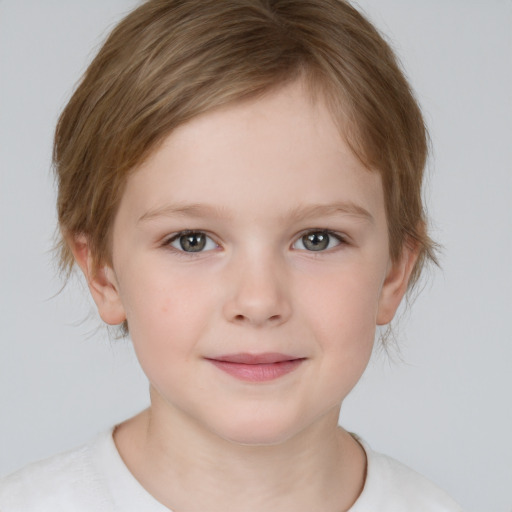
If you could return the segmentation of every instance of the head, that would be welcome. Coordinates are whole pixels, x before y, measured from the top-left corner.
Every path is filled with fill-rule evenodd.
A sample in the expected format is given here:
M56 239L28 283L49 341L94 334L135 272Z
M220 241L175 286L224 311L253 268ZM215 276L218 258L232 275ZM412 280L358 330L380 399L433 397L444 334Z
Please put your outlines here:
M389 46L368 21L343 0L152 0L141 5L116 27L92 63L58 122L53 153L59 186L58 212L62 235L61 263L69 271L76 259L84 271L104 321L129 328L140 361L152 384L152 404L165 403L206 423L219 434L243 442L276 442L329 411L337 418L336 408L360 377L369 358L376 324L388 324L407 288L415 285L425 261L433 256L422 204L421 189L427 150L427 136L420 110ZM289 387L295 377L284 377L282 387L239 388L217 376L209 363L237 350L249 353L279 351L297 359L301 385ZM326 200L343 201L342 220L334 221L330 212L298 210ZM180 256L184 244L207 244L198 257ZM186 203L171 223L168 202ZM203 232L184 239L169 232L192 228ZM312 256L305 244L320 247L325 241L328 252ZM331 225L331 234L310 231L305 239L304 229ZM219 404L232 404L234 408L220 415ZM334 236L338 226L348 226L341 238ZM213 202L213 210L205 213L204 204ZM259 421L262 429L247 428Z

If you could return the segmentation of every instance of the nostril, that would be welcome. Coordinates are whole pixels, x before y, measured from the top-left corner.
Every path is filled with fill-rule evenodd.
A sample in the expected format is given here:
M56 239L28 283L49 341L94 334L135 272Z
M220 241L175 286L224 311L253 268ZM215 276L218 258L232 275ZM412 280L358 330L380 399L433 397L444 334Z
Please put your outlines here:
M242 314L238 314L233 317L234 321L241 322L246 321L250 319L248 316ZM268 321L278 321L281 319L281 315L277 314L278 315L273 315L268 318Z

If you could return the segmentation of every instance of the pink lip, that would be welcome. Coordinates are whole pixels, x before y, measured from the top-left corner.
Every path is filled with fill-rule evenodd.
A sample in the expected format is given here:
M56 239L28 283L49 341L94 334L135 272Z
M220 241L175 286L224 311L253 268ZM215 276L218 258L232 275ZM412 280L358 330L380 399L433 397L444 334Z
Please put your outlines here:
M295 370L306 359L278 353L266 353L256 354L241 353L237 354L224 355L206 359L219 369L240 380L252 382L261 382L273 380L283 376Z

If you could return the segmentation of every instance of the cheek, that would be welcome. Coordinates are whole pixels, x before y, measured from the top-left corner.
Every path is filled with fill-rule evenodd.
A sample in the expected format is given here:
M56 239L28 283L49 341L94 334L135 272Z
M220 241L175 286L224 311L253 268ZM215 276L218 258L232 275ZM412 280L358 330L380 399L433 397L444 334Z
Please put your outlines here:
M132 278L124 280L121 296L125 308L130 334L142 365L151 359L157 360L162 357L166 359L166 354L174 358L190 356L199 340L212 311L213 298L211 286L204 280L194 276L193 273L173 272L168 268L154 263L147 265L147 271L131 274Z
M322 373L332 377L321 384L326 387L322 392L334 395L339 393L342 398L356 383L364 371L372 352L375 335L377 310L380 287L377 273L367 266L353 266L337 273L331 273L329 280L322 280L322 286L314 286L312 282L305 288L309 292L302 295L301 311L317 342L317 346L322 356Z
M335 272L331 272L323 278L318 276L315 280L309 280L301 287L307 292L301 294L302 300L302 309L306 315L311 311L311 321L315 322L317 331L325 330L329 333L337 332L341 335L352 331L355 335L358 331L362 333L369 331L374 332L375 328L381 286L380 271L367 265L350 265Z

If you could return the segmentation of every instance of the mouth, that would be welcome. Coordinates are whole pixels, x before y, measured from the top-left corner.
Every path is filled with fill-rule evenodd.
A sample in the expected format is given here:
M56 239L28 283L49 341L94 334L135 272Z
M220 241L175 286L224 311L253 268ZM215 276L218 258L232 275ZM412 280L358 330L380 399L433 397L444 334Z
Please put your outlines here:
M239 353L219 356L212 358L207 358L207 360L219 369L232 376L240 380L250 382L263 382L277 379L297 369L306 359L279 353L265 353L257 354Z

